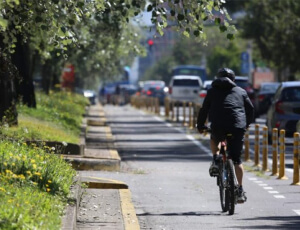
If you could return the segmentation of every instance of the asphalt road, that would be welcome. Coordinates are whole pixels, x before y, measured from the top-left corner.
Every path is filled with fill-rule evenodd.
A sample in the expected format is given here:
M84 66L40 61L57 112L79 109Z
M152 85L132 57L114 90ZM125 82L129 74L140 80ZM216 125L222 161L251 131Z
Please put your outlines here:
M299 229L300 223L300 187L290 185L292 181L292 174L287 170L288 180L279 180L267 173L258 175L254 172L246 172L244 178L244 186L249 200L244 204L236 206L236 213L232 216L221 212L218 189L215 178L211 178L208 173L211 158L207 137L199 139L199 136L190 131L164 121L163 117L154 116L127 106L117 107L108 105L104 108L115 139L116 146L122 159L122 170L118 172L80 172L83 174L120 180L128 184L131 191L133 201L140 224L141 229L168 230L221 229ZM247 163L249 169L254 163Z

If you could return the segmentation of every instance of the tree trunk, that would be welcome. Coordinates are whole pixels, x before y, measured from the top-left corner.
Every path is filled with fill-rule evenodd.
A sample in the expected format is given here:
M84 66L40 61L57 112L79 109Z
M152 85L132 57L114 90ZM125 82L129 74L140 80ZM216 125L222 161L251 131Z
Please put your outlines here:
M7 123L10 125L16 125L18 124L18 120L17 118L18 116L16 108L16 91L14 85L14 78L16 78L17 72L17 70L16 70L8 59L4 57L0 54L0 124Z
M33 81L32 77L33 69L30 52L29 45L28 43L23 43L22 40L21 36L18 36L18 41L16 45L15 52L12 56L12 62L17 68L18 69L21 80L20 80L16 82L17 94L18 97L21 97L23 104L28 106L29 107L36 108L36 103L34 89Z

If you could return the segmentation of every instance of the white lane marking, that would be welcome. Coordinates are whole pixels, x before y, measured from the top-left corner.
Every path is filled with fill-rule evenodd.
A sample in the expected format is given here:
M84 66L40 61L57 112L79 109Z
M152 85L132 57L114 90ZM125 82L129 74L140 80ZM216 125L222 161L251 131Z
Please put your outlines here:
M280 199L284 199L286 197L282 195L274 195L275 198Z
M268 186L268 184L257 184L260 186Z
M296 214L300 216L300 210L293 210Z
M247 178L252 181L256 181L258 179L256 178Z
M272 190L274 188L270 187L262 187L266 190Z
M186 135L186 137L190 140L203 151L207 154L207 155L212 156L211 152L212 151L203 145L198 141L191 135Z
M263 181L254 181L254 183L258 183L259 184L263 183Z
M277 191L267 191L271 194L279 194L279 192Z

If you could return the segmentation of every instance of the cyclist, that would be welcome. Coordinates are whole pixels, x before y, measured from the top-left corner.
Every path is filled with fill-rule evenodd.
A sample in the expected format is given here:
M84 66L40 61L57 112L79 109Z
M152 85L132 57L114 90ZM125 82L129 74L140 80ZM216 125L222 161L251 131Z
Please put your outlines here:
M212 88L208 90L207 95L204 100L202 107L199 112L197 122L197 128L199 133L203 133L207 128L205 125L208 116L211 126L211 140L210 145L213 155L213 160L209 170L210 176L215 176L218 172L218 161L219 143L224 140L226 136L227 136L227 148L229 156L231 157L235 166L235 170L239 186L238 191L238 203L244 203L247 198L243 189L242 183L244 170L241 159L241 155L244 139L245 132L254 118L254 108L245 90L239 87L234 83L235 79L235 74L230 68L222 68L218 70L216 79L212 82ZM231 134L229 139L227 134Z

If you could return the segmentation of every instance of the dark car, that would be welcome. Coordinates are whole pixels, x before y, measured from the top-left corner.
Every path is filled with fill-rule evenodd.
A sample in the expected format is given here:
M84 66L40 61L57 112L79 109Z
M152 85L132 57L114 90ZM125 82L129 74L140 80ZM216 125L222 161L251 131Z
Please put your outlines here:
M282 82L279 86L275 94L274 98L270 107L267 113L267 121L266 121L268 128L269 136L271 136L272 130L273 128L277 128L278 130L283 129L286 131L286 135L291 136L296 130L297 123L300 119L300 81L292 81L288 82Z
M236 75L235 80L236 85L244 89L247 93L253 105L255 105L255 91L251 83L249 82L248 77L245 77L237 76Z
M163 81L158 80L154 80L152 81L147 81L143 82L143 86L141 91L141 95L147 96L150 97L155 97L159 99L160 106L164 104L164 100L166 95L165 90L165 82Z
M257 114L260 115L266 114L271 104L276 91L278 88L280 84L279 82L265 82L261 84L259 90L256 95L256 102Z

